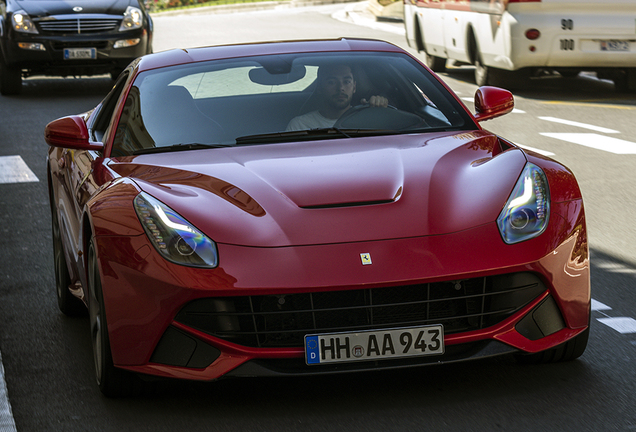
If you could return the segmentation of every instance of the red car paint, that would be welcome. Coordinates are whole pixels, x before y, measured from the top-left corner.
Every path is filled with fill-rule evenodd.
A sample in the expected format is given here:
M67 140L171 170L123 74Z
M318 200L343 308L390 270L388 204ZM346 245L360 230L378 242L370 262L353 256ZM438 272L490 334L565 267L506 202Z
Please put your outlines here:
M463 131L437 131L350 139L346 138L126 156L112 155L117 126L134 80L143 72L170 66L222 59L304 52L404 52L397 47L378 41L342 40L246 45L169 51L141 58L132 64L125 88L114 107L110 126L99 143L89 132L99 110L49 123L45 135L51 147L48 162L54 207L62 223L64 249L75 295L87 302L86 250L91 236L95 241L114 366L138 373L198 380L216 379L253 359L304 358L304 347L259 348L235 344L174 320L181 309L192 300L217 297L340 291L457 280L521 272L537 274L547 290L496 325L478 330L445 335L446 346L493 339L527 354L541 352L563 344L589 328L590 282L586 225L581 193L573 174L558 162L521 149L473 124ZM218 245L219 267L207 269L188 267L167 261L154 249L134 209L133 199L142 190L169 206ZM527 162L542 168L548 181L551 199L550 219L545 233L517 244L505 244L495 223ZM197 368L160 364L150 360L169 325L220 350L220 356L207 367ZM515 330L517 324L549 295L555 300L566 326L547 336L532 341ZM470 119L484 120L512 111L512 96L497 88L481 88L476 95L478 114ZM370 253L374 265L362 266L359 254ZM455 95L442 83L452 97L463 107Z

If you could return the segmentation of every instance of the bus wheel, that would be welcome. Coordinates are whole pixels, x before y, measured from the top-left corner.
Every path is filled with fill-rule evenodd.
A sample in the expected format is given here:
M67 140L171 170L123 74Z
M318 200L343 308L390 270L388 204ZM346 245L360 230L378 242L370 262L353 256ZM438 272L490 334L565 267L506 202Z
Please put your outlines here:
M475 82L479 87L487 85L494 85L493 78L493 68L484 65L480 55L475 60L474 66L475 64Z
M444 72L446 69L446 59L444 58L429 55L428 53L425 53L425 60L426 64L429 68L435 72Z
M615 73L612 77L615 85L615 90L620 93L631 93L636 92L636 68L631 68L624 71L619 71Z

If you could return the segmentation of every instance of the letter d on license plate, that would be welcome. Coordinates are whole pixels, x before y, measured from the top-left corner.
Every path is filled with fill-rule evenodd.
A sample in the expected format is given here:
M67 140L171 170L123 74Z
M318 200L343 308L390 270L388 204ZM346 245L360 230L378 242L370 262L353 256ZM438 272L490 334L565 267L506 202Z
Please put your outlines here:
M398 358L411 356L440 355L444 353L444 337L442 324L428 326L401 328L367 331L351 333L336 333L309 335L305 335L305 345L306 363L310 365L339 362L346 362Z

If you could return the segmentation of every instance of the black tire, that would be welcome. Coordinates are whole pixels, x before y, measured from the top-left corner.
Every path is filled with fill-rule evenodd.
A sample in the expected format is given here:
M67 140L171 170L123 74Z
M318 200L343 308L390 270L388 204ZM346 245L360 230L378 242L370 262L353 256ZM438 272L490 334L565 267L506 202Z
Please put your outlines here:
M428 54L425 47L425 43L419 22L420 21L416 19L414 26L414 35L416 44L416 48L418 52L424 52L425 56L425 63L429 68L435 72L442 72L446 71L446 59L444 58L433 56Z
M51 211L52 229L53 249L56 292L58 306L61 312L69 316L85 316L87 313L87 309L81 300L73 295L70 291L71 280L62 244L59 222L52 194L51 195Z
M567 78L573 78L579 75L579 71L577 70L562 69L558 69L557 71L562 77Z
M529 85L530 73L529 69L522 69L514 71L505 70L484 65L480 55L479 55L475 61L475 81L478 86L495 86L511 90L521 89Z
M615 91L619 93L632 93L636 92L636 68L634 68L623 71L616 72L613 76L612 79L615 85Z
M0 59L0 94L5 96L12 95L16 95L20 94L22 89L21 70L18 68L10 67L6 65L3 59Z
M493 81L493 68L484 65L482 60L481 55L478 55L474 63L475 67L475 81L478 87L489 85L496 85Z
M523 364L541 364L571 361L581 356L584 352L587 346L590 328L588 327L586 330L572 339L554 348L544 351L532 354L520 354L516 356L517 362Z
M446 58L443 58L430 55L427 53L425 53L425 60L426 64L429 68L435 72L442 72L446 71Z
M101 282L94 242L91 240L88 250L88 261L87 265L88 277L88 298L90 331L95 367L95 374L97 383L102 393L108 397L123 397L141 394L143 390L143 381L135 375L127 371L114 367L110 346Z

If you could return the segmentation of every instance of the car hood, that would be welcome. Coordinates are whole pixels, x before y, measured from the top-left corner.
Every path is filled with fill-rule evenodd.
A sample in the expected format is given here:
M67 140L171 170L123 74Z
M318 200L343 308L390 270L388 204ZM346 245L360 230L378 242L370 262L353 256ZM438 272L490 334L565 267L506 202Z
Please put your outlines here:
M161 200L217 242L247 246L272 247L369 241L451 233L494 222L505 204L526 162L524 152L515 148L502 152L497 137L485 131L459 133L406 135L242 147L137 156L126 161L111 163L111 167L122 176L133 179L143 190Z
M96 13L103 14L122 15L130 4L130 0L74 0L70 1L48 0L18 0L16 3L32 18L69 14L87 14ZM73 7L82 7L81 11L77 13L73 11Z

